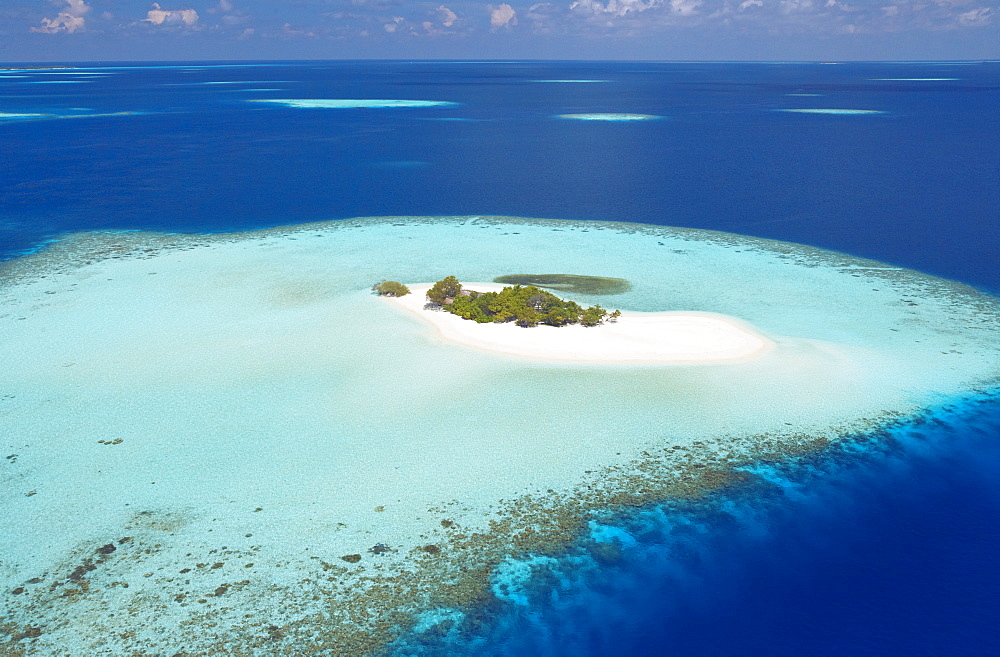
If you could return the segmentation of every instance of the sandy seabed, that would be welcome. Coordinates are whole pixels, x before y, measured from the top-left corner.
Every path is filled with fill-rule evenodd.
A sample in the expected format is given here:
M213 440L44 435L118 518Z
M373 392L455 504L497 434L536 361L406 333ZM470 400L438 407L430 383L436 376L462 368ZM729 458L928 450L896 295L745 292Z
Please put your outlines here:
M74 236L0 268L0 436L4 459L0 464L0 655L40 657L92 655L369 655L397 640L434 644L475 632L483 613L501 604L500 583L517 559L575 551L608 552L593 527L634 506L674 499L700 504L718 491L754 482L753 463L818 450L1000 377L1000 309L997 300L965 286L892 266L812 248L713 232L634 225L480 217L355 219L212 237L109 232ZM625 311L617 325L549 329L480 325L443 313L424 314L419 291L411 313L369 292L380 278L426 282L452 274L470 282L532 271L628 278L634 289L618 296L573 298ZM556 340L513 355L509 351L548 334Z

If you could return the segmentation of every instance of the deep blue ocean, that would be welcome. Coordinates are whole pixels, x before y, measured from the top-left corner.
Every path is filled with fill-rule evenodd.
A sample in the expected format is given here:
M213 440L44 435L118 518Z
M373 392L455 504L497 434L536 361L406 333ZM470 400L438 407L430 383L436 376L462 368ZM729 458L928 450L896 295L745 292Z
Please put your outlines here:
M713 229L814 245L902 265L1000 293L1000 62L879 63L267 62L246 64L73 64L75 71L0 71L0 258L13 258L67 232L94 229L149 229L180 232L228 231L355 216L479 214L634 222ZM598 571L539 591L531 606L510 611L469 654L579 656L918 656L1000 655L1000 401L986 395L943 403L919 423L891 428L891 439L769 473L774 485L718 501L716 511L657 507L622 520L623 559ZM304 109L246 101L251 99L436 99L454 106L365 109ZM647 122L577 121L560 114L625 112L660 116ZM795 113L787 109L873 110L865 114Z

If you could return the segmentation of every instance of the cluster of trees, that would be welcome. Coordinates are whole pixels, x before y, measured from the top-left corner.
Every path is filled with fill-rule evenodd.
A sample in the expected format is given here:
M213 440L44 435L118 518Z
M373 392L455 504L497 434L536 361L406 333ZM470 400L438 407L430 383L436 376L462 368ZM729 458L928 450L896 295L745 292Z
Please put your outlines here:
M485 292L463 291L460 282L452 275L434 284L427 294L428 301L442 305L444 309L463 318L482 323L493 323L515 322L520 326L529 327L541 324L560 326L579 323L585 326L594 326L606 320L614 321L622 314L617 310L610 312L598 305L584 308L572 301L566 301L533 285L526 286L516 285L504 288L499 292Z
M397 281L381 281L372 287L373 291L382 296L400 297L410 293L409 287Z

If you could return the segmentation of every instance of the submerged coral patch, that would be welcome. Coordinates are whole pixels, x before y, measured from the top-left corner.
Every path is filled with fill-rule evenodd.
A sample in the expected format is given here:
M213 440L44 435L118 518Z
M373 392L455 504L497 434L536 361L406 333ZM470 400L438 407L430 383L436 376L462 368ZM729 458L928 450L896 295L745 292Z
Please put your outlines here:
M531 285L565 292L592 295L611 295L625 293L631 289L631 284L626 279L609 277L590 276L569 274L513 274L500 276L493 279L494 282L509 285Z

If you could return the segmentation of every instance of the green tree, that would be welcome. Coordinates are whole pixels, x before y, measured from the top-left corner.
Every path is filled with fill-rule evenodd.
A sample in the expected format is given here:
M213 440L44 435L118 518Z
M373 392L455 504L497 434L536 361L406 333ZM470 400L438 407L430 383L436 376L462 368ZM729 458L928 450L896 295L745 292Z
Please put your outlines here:
M431 302L439 304L444 304L447 298L457 298L462 290L461 284L455 276L448 276L434 284L427 292L427 297Z
M584 310L580 316L580 323L586 326L595 326L601 323L607 314L605 310L598 305L595 305Z
M410 293L409 287L397 281L382 281L371 288L378 294L383 296L400 297Z
M527 305L523 307L519 308L515 320L518 326L525 327L533 327L538 324L541 317L537 311Z

